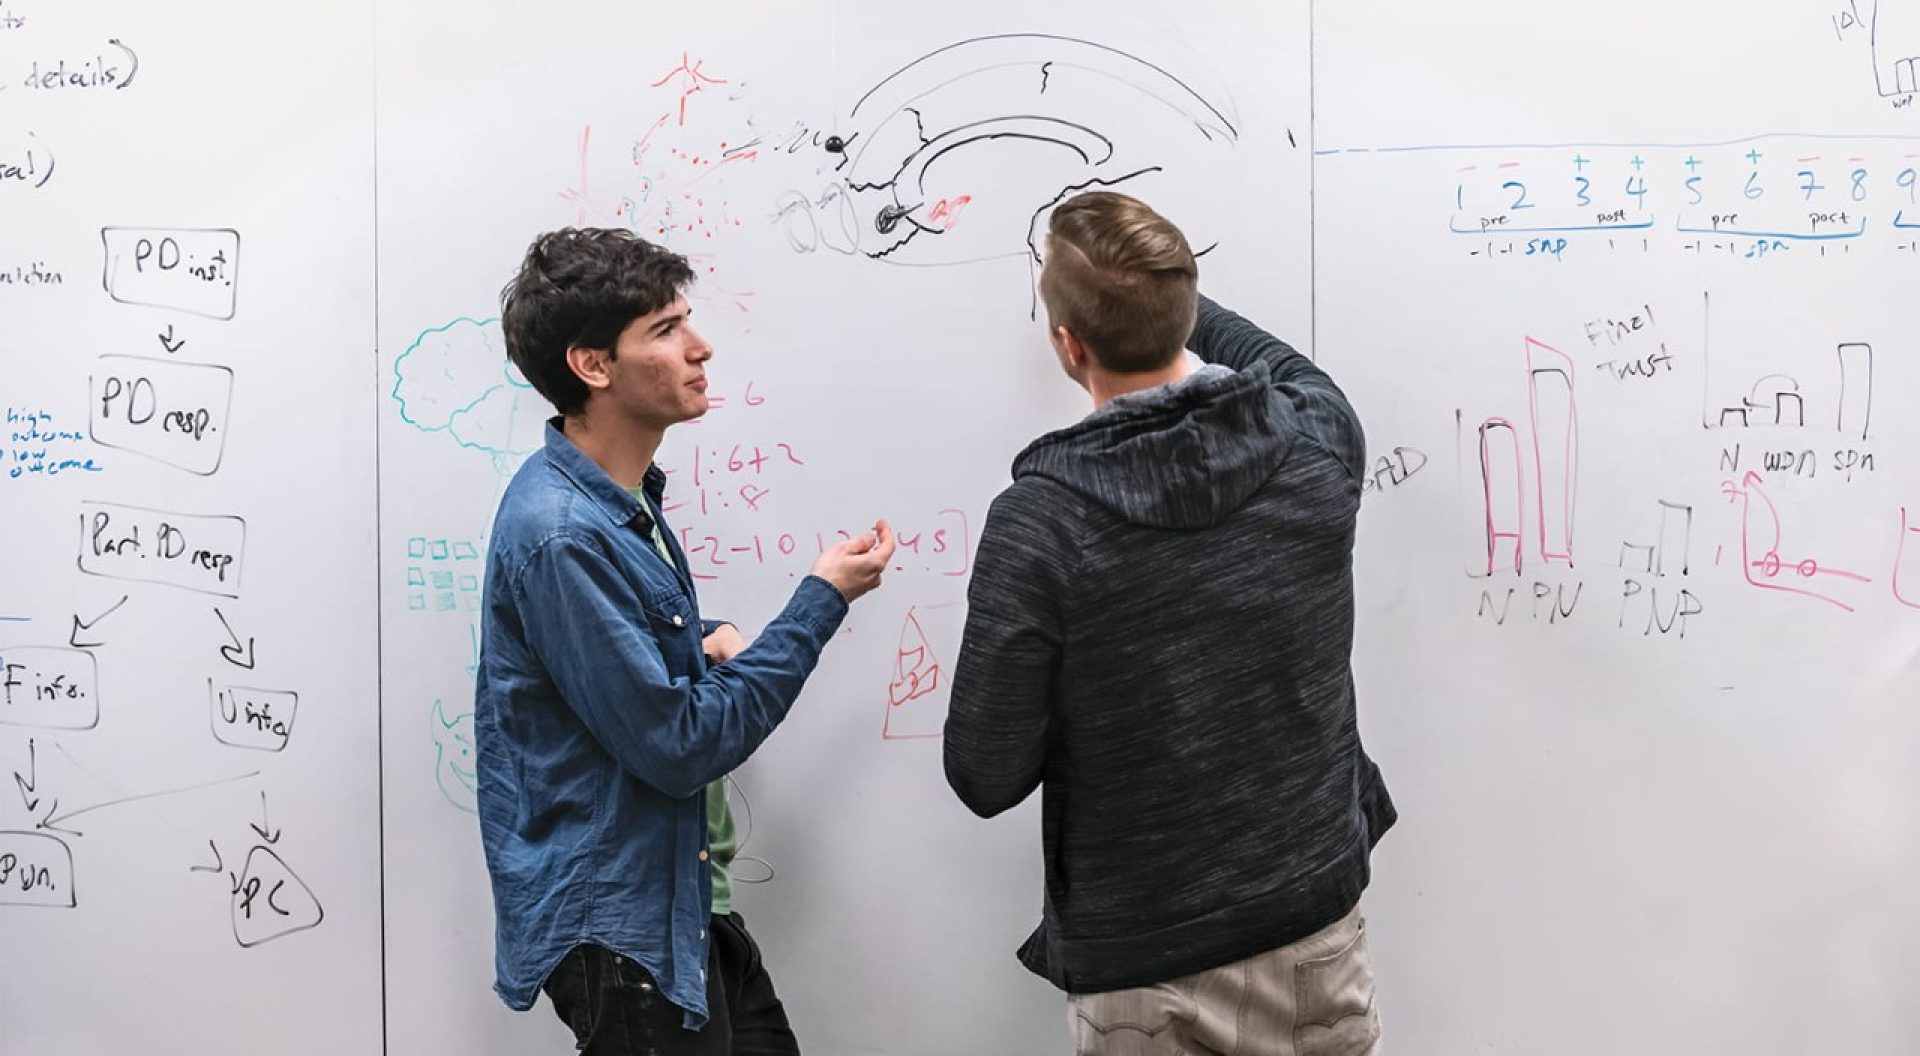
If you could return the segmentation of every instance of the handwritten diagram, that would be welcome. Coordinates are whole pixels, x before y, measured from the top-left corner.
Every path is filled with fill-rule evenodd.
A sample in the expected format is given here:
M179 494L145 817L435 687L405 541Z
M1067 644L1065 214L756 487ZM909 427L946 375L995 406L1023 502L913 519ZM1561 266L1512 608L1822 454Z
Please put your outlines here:
M780 200L778 217L795 251L826 248L905 266L951 265L1011 257L1037 259L1045 214L1077 190L1116 188L1150 198L1184 222L1200 250L1217 240L1213 211L1201 207L1207 169L1232 150L1241 133L1224 111L1172 72L1122 50L1087 40L1040 34L1008 34L965 39L921 56L882 79L853 103L844 131L824 141L840 180L815 191L795 190Z
M1573 565L1579 470L1579 419L1575 397L1576 368L1568 355L1542 342L1527 337L1525 353L1528 424L1525 436L1509 417L1492 415L1478 425L1478 460L1484 527L1475 554L1484 553L1484 567L1476 574L1491 575L1498 569L1519 573L1531 563ZM1534 497L1532 508L1534 531L1530 541L1525 528L1529 491Z
M1698 428L1712 443L1720 480L1713 498L1650 494L1618 528L1611 575L1619 575L1619 629L1684 640L1690 623L1707 611L1702 572L1733 570L1740 585L1789 601L1822 603L1846 614L1858 611L1881 579L1892 576L1891 593L1903 606L1914 607L1910 524L1904 507L1865 517L1899 529L1847 529L1844 543L1821 542L1833 533L1825 504L1799 488L1859 488L1883 471L1870 442L1877 428L1875 344L1848 340L1805 347L1774 338L1733 342L1714 327L1715 300L1700 297L1698 337L1683 344L1669 323L1674 310L1650 305L1583 323L1586 349L1578 354L1533 338L1525 339L1527 414L1489 414L1474 424L1456 411L1463 489L1471 506L1468 579L1525 578L1511 587L1477 585L1477 616L1504 627L1517 599L1529 596L1532 620L1552 625L1575 620L1583 591L1598 572L1579 545L1582 426L1580 376L1603 378L1629 406L1678 384L1701 392ZM1862 546L1874 535L1891 544L1881 553Z
M71 850L58 838L50 834L30 832L0 832L0 906L31 906L74 909L78 904Z
M1844 599L1843 583L1871 583L1868 576L1830 566L1808 552L1789 530L1789 524L1760 474L1749 470L1738 479L1722 483L1723 496L1740 510L1741 522L1738 558L1744 580L1756 589L1779 592L1825 602L1847 612L1855 612L1856 605Z
M701 279L689 293L694 301L744 313L752 311L754 291L737 286L721 267L720 242L746 226L746 216L736 202L733 174L754 166L777 148L756 117L745 85L696 54L682 53L677 64L650 79L633 118L611 127L583 125L578 136L576 181L557 193L574 207L574 224L625 228L687 256Z
M435 759L435 775L437 787L448 802L460 810L472 814L477 813L477 803L474 714L471 709L457 710L449 717L443 701L435 701L431 713L431 728Z
M71 845L105 812L137 809L142 805L189 796L221 797L223 790L254 786L263 775L259 770L213 779L129 791L97 777L60 742L28 738L25 761L11 774L19 805L33 820L30 828L0 832L0 906L80 909L80 886ZM254 841L240 870L227 873L235 940L245 948L317 926L324 915L318 899L275 848L284 833L268 821L266 792L260 791L260 820L247 824ZM214 862L189 865L189 871L219 874L225 868L217 842L207 841Z
M951 688L951 664L956 660L965 613L965 604L949 603L910 607L904 617L887 687L887 705L882 730L883 739L891 741L936 738L942 736Z
M267 779L266 769L240 770L242 757L273 760L298 743L300 694L255 671L262 658L241 600L250 591L248 518L236 513L159 508L118 501L123 486L103 477L98 489L69 504L61 519L78 530L68 575L115 591L62 617L65 642L40 637L0 643L0 727L25 732L24 757L12 765L17 803L5 808L26 822L0 834L0 907L82 908L80 890L112 886L121 878L104 874L90 885L72 848L109 819L163 808L180 800L225 803L236 789L259 790ZM38 405L8 407L9 480L98 476L105 450L133 455L154 472L182 480L214 478L225 466L238 392L235 369L217 360L181 358L193 331L171 322L152 333L158 348L95 356L79 381L89 409L84 433ZM206 704L203 743L237 760L214 774L159 774L123 785L99 776L98 749L79 743L129 718L103 690L121 659L126 621L165 611L177 630L200 643L183 663L202 672ZM227 322L239 313L241 235L237 229L102 228L102 291L110 303ZM263 822L253 827L261 842L228 877L236 942L248 948L320 924L319 901L273 845L281 834L265 827L265 791L259 791ZM133 77L102 64L55 64L36 89L125 87ZM39 624L22 616L8 624L32 634Z
M1505 332L1437 310L1434 317L1478 335L1454 355L1470 367L1452 404L1459 520L1468 582L1467 609L1487 626L1606 626L1647 639L1698 642L1701 627L1728 634L1757 607L1848 616L1887 607L1912 612L1913 561L1901 511L1914 501L1897 483L1912 470L1890 445L1910 427L1890 396L1907 376L1911 323L1877 291L1920 257L1920 135L1765 134L1721 140L1451 146L1446 143L1320 148L1331 187L1353 180L1374 195L1415 182L1429 191L1374 208L1363 229L1395 234L1369 249L1382 271L1444 275L1474 312L1528 319ZM1539 307L1505 304L1494 291L1540 297ZM1591 618L1594 597L1612 599L1605 622ZM1427 439L1417 430L1391 433L1395 442ZM1525 376L1512 368L1518 346L1525 345Z
M1734 372L1723 362L1716 367L1716 346L1712 334L1712 303L1710 295L1703 297L1703 349L1705 381L1701 424L1708 429L1775 429L1835 434L1849 444L1863 444L1871 438L1875 377L1873 345L1859 341L1839 342L1829 349L1803 350L1784 356L1763 349L1741 348L1739 374L1729 383L1725 376ZM1756 353L1766 356L1769 366L1755 367Z
M1434 162L1432 179L1437 214L1431 220L1453 238L1466 261L1552 268L1579 259L1729 261L1754 264L1803 258L1840 259L1887 250L1920 257L1920 137L1885 136L1858 140L1778 134L1694 143L1526 144L1405 148ZM1370 153L1371 148L1322 148L1321 158Z
M224 454L232 397L233 371L226 366L138 356L112 355L99 357L92 383L90 435L95 443L140 454L202 476L217 472Z
M295 933L318 927L324 919L324 910L313 893L272 846L262 844L251 847L240 873L233 883L231 910L235 941L243 948L252 948Z
M1832 16L1835 32L1844 40L1851 34L1866 32L1875 88L1880 97L1906 104L1920 88L1920 6L1909 0L1849 0L1844 9Z

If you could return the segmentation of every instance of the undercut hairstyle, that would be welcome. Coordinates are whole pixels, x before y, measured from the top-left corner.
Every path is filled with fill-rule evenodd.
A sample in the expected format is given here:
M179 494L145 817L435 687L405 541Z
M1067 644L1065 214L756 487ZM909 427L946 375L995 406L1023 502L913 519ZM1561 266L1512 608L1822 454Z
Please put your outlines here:
M508 358L561 415L577 415L585 405L590 390L566 361L570 347L602 350L614 356L620 334L635 320L670 305L678 294L691 285L696 276L686 258L620 229L568 228L542 234L530 246L518 272L502 291L502 325Z
M1064 327L1080 340L1105 369L1120 374L1142 373L1167 367L1179 357L1194 326L1197 307L1198 266L1187 240L1178 227L1135 198L1111 192L1090 192L1070 199L1055 208L1050 219L1040 290L1052 327Z

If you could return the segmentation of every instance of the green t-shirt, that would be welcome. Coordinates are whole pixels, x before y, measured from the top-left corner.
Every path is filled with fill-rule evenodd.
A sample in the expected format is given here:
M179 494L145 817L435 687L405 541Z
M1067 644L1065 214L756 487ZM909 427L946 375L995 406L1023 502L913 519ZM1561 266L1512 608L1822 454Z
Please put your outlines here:
M725 915L731 913L731 898L732 886L730 867L738 847L737 833L727 794L727 780L723 777L707 787L707 823L710 857L709 861L712 887L712 914Z
M730 865L738 848L737 833L726 791L726 778L711 782L706 791L706 807L710 872L712 888L712 915L725 915L731 912L731 885ZM653 544L670 566L676 564L660 530L658 517L651 519L650 537ZM647 503L641 488L630 489L636 501Z

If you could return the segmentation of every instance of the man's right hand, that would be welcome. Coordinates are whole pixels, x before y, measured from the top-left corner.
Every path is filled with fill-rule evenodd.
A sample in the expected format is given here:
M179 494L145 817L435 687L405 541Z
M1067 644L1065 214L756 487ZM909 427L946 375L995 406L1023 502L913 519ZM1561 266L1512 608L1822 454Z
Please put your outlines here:
M832 584L850 603L878 586L895 550L895 540L887 522L883 519L877 522L872 533L838 543L824 551L812 567L811 572Z

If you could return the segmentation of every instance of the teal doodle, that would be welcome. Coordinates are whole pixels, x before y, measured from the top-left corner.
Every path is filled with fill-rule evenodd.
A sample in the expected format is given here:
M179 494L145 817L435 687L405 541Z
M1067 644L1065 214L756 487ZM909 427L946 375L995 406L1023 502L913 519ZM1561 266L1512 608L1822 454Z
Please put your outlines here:
M509 476L523 459L542 445L544 424L550 408L506 357L498 319L461 317L422 332L395 360L391 398L398 404L400 419L421 432L446 435L461 448L489 456L498 475Z

